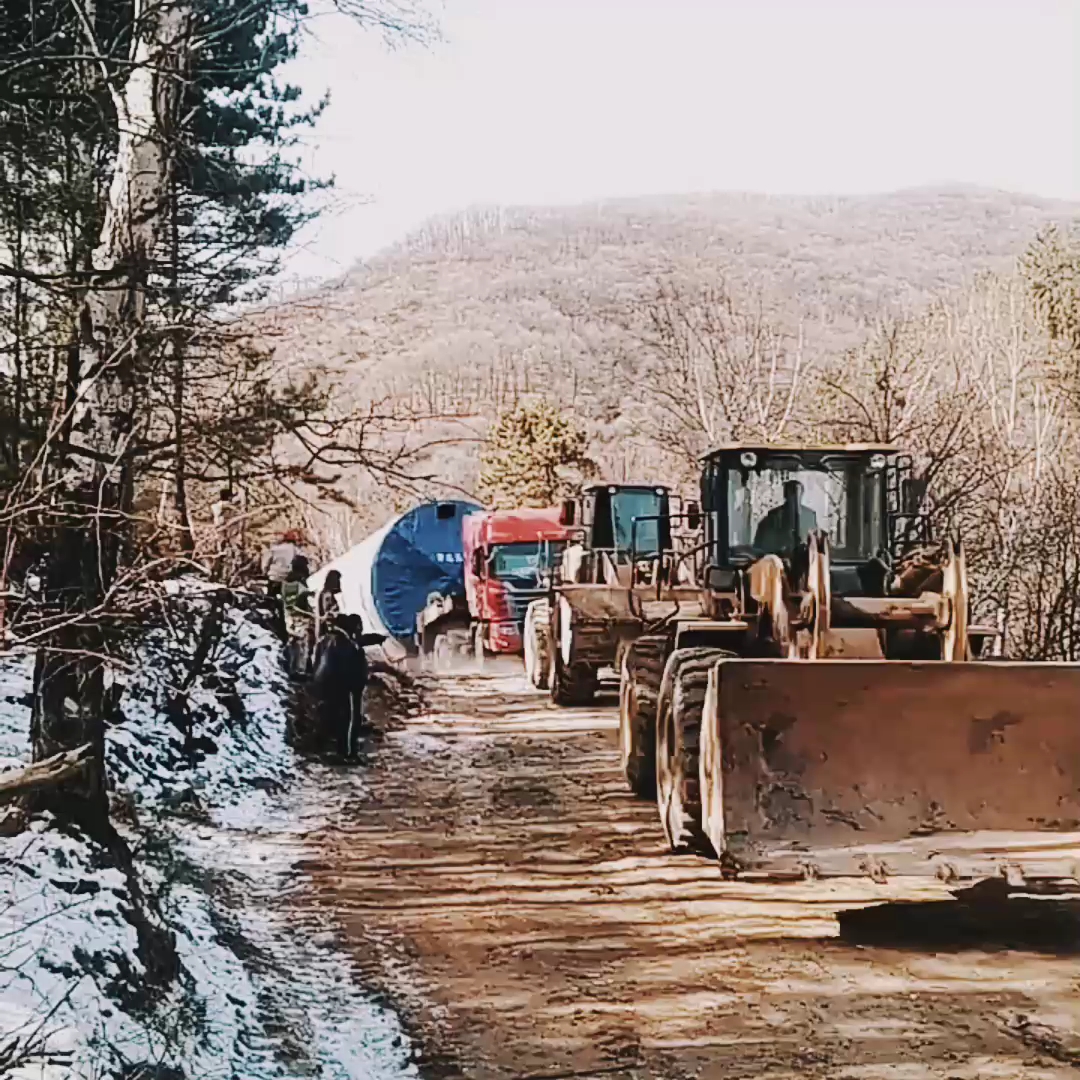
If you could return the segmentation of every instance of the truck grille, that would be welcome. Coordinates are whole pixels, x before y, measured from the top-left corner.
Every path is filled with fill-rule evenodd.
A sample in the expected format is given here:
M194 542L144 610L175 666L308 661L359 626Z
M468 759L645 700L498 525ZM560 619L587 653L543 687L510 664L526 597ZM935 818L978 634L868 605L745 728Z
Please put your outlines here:
M513 621L521 632L523 628L527 608L530 602L546 594L540 589L515 589L509 586L504 590L508 609L508 621Z

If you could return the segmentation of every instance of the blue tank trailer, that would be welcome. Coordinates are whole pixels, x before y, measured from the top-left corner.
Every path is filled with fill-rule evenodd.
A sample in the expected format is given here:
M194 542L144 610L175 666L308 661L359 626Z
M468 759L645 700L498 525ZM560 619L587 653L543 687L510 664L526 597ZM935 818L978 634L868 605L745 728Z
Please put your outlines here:
M465 586L465 562L462 525L466 517L483 509L470 501L450 500L423 503L395 518L322 568L308 580L309 587L317 592L330 569L339 570L342 579L341 606L344 613L361 615L366 630L388 637L382 648L389 659L419 658L435 662L468 646L470 622Z

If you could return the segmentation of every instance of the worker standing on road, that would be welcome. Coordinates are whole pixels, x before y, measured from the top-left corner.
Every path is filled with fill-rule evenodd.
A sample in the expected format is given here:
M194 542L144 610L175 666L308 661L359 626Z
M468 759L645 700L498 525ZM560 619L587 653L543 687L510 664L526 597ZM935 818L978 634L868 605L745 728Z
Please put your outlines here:
M363 633L363 621L358 614L338 615L327 623L325 632L316 646L311 685L315 700L319 725L325 736L331 736L342 759L350 760L355 756L359 734L366 723L364 712L364 693L368 682L369 670L364 648L381 644L386 638L384 634Z
M341 572L335 569L331 569L327 572L322 588L318 593L316 605L315 636L316 642L320 641L328 626L341 612L340 596L342 588Z
M307 578L311 575L307 557L298 553L293 559L288 578L282 587L281 598L292 674L303 678L309 673L314 647L315 614L312 609L311 592L307 586Z
M288 640L282 596L283 587L288 580L296 557L300 554L298 546L298 535L294 532L281 533L278 541L269 547L264 554L261 565L266 582L267 596L274 602L275 628L282 641Z
M382 645L386 639L386 635L379 633L365 633L362 617L358 615L344 616L349 633L356 648L361 669L361 692L355 712L355 727L360 728L367 725L366 710L366 689L369 679L369 665L365 648ZM349 754L355 754L355 731L349 731Z

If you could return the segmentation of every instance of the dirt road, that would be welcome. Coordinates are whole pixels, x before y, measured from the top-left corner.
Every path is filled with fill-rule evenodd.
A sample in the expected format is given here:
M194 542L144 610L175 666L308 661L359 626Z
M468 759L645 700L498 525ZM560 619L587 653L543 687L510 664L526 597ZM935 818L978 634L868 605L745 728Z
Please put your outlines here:
M629 1077L1075 1077L1080 1066L1080 920L1066 904L1041 902L1017 906L1007 925L974 917L954 902L864 907L903 894L867 883L772 887L725 883L709 861L667 856L653 809L630 798L618 774L615 703L589 710L555 710L518 677L462 677L441 683L432 710L382 739L323 834L311 838L320 855L306 864L313 902L333 916L364 975L397 1009L422 1048L425 1075L486 1078ZM861 913L841 928L838 912L861 906Z

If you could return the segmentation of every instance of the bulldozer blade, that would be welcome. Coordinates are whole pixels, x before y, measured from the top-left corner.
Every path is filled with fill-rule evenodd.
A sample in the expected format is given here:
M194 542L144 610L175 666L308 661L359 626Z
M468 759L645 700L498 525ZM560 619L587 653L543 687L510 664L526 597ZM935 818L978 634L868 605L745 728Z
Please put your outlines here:
M1013 882L1041 879L1080 879L1080 665L1048 663L839 660L802 661L733 659L720 661L711 672L703 711L700 765L703 829L722 859L734 872L786 877L869 875L877 880L913 874L962 883L1000 875Z

